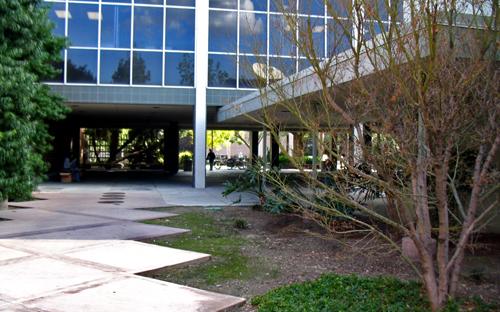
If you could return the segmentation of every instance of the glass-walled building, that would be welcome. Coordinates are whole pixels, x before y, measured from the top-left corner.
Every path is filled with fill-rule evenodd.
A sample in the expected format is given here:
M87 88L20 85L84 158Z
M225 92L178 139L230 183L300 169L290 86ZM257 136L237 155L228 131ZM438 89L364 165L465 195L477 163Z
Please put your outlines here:
M64 1L55 0L46 2L50 5L50 17L56 26L55 35L68 37L69 47L63 52L62 74L50 83L113 85L126 85L176 87L194 87L196 74L194 70L195 36L195 0L106 0ZM311 66L305 56L300 55L292 37L300 38L300 32L311 26L316 56L327 57L338 53L347 48L352 37L346 37L344 29L337 26L331 13L338 14L338 20L345 20L344 27L352 28L350 17L351 4L343 0L330 0L328 5L322 0L282 1L266 0L209 0L208 88L254 89L254 73L250 70L253 63L262 63L278 69L286 76ZM298 14L298 29L290 30L283 12L292 12ZM380 5L379 15L382 22L374 25L389 25L389 15L384 10L384 5ZM366 28L369 36L370 19L367 15Z
M73 111L67 123L72 127L105 127L109 125L120 127L195 128L195 146L199 147L195 160L195 178L203 176L203 184L194 184L204 186L205 133L207 128L220 127L216 120L217 109L242 97L272 80L294 74L310 66L306 57L300 53L295 43L304 40L304 31L311 33L315 56L321 59L337 54L347 49L359 33L355 28L351 11L353 0L243 0L46 0L55 35L67 38L67 48L61 51L60 75L47 82L55 91L63 96ZM385 0L373 0L373 4L363 9L363 36L372 36L391 23L389 14L385 10ZM378 10L378 19L376 23L370 20L372 10ZM228 125L241 129L249 126L244 124ZM290 24L290 16L294 17L294 23Z

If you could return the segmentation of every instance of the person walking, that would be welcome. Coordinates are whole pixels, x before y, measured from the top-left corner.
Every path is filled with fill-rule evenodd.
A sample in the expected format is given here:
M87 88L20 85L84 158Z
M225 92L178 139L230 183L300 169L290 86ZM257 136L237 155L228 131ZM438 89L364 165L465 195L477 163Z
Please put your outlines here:
M209 162L210 167L210 171L213 171L214 162L216 157L215 153L211 150L213 149L209 149L209 153L208 153L206 158Z

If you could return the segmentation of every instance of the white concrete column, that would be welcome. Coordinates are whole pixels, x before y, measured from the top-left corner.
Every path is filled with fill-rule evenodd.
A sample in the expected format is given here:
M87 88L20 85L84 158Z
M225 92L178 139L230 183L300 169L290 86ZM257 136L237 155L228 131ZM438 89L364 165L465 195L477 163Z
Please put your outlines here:
M208 46L209 12L209 1L196 1L195 24L195 78L196 98L194 110L194 153L193 158L194 162L193 171L193 186L196 188L205 188L206 184L206 167L205 163L206 153L206 130L207 124L206 92L208 81Z

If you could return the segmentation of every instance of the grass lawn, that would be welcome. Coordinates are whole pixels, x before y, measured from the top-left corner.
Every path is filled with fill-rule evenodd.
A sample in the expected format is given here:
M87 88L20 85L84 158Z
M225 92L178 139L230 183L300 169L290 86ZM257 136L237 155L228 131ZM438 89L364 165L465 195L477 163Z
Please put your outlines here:
M153 240L154 244L210 254L213 259L203 264L181 269L158 272L155 278L176 282L186 283L191 286L202 288L229 280L245 280L260 275L276 275L277 271L267 266L258 259L248 257L242 252L242 248L250 242L233 227L235 220L225 219L217 219L207 211L198 211L188 212L172 218L153 220L145 223L190 229L191 233L174 238L157 239Z
M389 277L362 277L355 275L345 275L327 274L313 281L294 284L274 289L263 295L252 298L252 304L258 307L258 312L273 312L285 311L289 312L310 311L340 311L409 311L422 312L430 310L421 286L418 282L408 282ZM475 298L467 301L457 302L450 302L444 311L496 311L496 306L486 304L479 299Z

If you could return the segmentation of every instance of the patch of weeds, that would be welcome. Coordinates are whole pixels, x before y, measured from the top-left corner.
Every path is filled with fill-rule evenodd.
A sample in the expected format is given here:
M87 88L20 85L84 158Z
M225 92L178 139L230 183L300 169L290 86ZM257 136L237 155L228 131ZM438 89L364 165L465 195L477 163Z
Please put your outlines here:
M196 287L204 287L219 284L228 280L245 280L271 272L259 259L250 258L242 253L242 248L250 242L236 231L233 227L232 220L219 220L214 217L213 213L206 211L188 212L172 218L147 221L148 224L162 225L190 229L191 233L174 238L156 239L151 242L158 245L210 254L213 258L205 263L190 267L173 270L156 271L153 277L159 279L180 283L181 282Z
M249 226L247 221L243 219L235 219L233 223L233 227L237 229L248 229Z
M345 276L333 274L326 274L313 281L294 284L274 289L263 295L254 297L250 303L258 307L258 312L299 311L328 311L332 312L341 311L410 311L420 312L431 311L420 283L413 281L403 281L390 277L363 277L356 275L349 275ZM469 311L480 311L484 312L495 311L496 305L488 304L478 298L467 301L450 301L443 311L450 312Z

